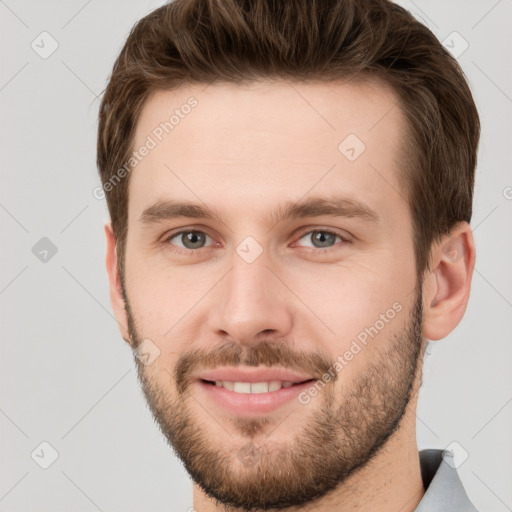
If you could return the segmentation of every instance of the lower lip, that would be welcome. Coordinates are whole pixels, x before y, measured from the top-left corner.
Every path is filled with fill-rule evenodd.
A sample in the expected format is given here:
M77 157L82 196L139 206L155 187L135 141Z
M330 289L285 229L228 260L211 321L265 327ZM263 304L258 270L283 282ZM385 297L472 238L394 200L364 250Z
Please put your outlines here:
M200 387L210 400L237 415L255 415L259 414L270 413L282 406L296 399L299 394L313 385L314 381L310 380L299 384L295 384L287 388L280 388L279 390L265 393L238 393L205 381L199 380L198 383Z

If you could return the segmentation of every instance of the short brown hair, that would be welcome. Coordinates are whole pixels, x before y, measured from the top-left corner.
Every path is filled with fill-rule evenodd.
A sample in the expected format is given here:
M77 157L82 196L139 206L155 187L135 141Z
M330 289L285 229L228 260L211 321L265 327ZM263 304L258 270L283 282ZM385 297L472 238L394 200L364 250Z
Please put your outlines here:
M122 277L127 232L128 176L109 188L105 187L132 152L135 127L145 101L153 91L175 89L183 83L210 84L217 82L241 83L264 79L278 79L294 81L328 81L375 77L390 85L398 98L408 126L404 149L410 156L401 167L413 222L417 276L428 269L431 245L460 221L470 222L477 151L480 132L479 116L462 69L431 32L403 8L387 0L328 0L316 1L294 0L175 0L149 13L133 27L115 64L100 106L97 148L97 162L117 242L119 268Z

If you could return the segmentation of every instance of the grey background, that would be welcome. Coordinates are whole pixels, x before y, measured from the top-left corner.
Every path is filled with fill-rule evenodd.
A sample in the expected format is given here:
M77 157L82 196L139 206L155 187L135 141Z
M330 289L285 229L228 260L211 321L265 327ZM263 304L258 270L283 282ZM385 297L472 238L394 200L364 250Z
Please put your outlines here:
M0 289L1 313L1 436L0 511L185 511L192 506L191 482L154 424L139 388L131 352L121 338L111 312L104 262L103 224L107 218L106 202L95 199L91 191L100 184L95 165L95 144L99 99L114 61L132 25L162 1L78 0L65 2L0 0L2 132L0 218L2 234ZM472 224L476 238L477 258L471 297L465 318L448 338L431 344L425 366L417 420L419 448L456 446L456 453L469 455L457 468L469 496L480 511L512 511L512 314L511 160L512 80L510 71L512 12L512 0L486 1L406 0L399 2L429 26L442 42L456 30L470 46L458 57L468 77L481 114L482 132ZM44 60L30 45L45 30L59 43L56 51ZM50 462L51 449L39 446L44 440L58 452L58 459L46 470L37 463ZM455 50L462 50L463 41L452 37ZM42 237L49 238L58 251L54 254Z

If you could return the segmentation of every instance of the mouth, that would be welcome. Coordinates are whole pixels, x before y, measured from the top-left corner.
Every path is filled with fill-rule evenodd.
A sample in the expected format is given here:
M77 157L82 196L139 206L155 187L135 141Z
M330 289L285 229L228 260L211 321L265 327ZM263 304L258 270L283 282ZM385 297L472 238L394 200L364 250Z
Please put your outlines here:
M221 381L219 380L215 381L211 381L203 379L199 379L205 384L223 388L235 393L246 394L255 394L270 393L278 391L283 388L288 388L308 383L313 383L315 379L309 379L297 382L275 380L271 381L253 382Z
M236 416L254 416L271 413L288 404L301 405L297 398L299 394L315 383L316 379L309 375L299 374L286 370L251 368L245 369L238 367L213 370L209 372L202 372L194 381L196 390L206 399L208 403L220 408L223 412L227 411Z

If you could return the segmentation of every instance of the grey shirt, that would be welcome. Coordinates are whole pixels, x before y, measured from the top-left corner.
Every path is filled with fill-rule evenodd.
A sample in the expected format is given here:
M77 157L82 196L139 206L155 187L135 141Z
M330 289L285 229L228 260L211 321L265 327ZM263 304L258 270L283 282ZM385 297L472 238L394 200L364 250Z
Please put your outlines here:
M419 452L421 471L424 487L426 491L422 499L416 508L414 512L438 512L442 511L459 512L478 512L467 495L456 469L442 458L444 450L438 449L426 449Z

